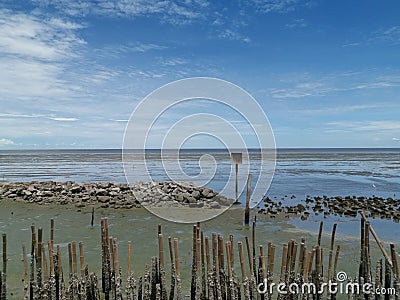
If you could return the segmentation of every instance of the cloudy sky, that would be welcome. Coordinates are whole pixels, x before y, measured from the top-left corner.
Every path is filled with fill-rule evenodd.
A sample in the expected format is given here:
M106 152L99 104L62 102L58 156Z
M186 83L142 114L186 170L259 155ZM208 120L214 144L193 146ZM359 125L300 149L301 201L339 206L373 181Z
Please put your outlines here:
M366 0L353 1L295 0L233 0L229 1L185 0L95 0L0 0L0 149L63 148L121 148L126 123L134 108L145 96L161 86L175 80L196 76L215 77L235 83L251 94L259 103L268 117L275 135L277 147L400 147L400 2L396 0L386 2ZM199 105L202 109L174 108L174 115L196 112L219 111L211 105ZM169 128L168 118L164 117L161 127Z

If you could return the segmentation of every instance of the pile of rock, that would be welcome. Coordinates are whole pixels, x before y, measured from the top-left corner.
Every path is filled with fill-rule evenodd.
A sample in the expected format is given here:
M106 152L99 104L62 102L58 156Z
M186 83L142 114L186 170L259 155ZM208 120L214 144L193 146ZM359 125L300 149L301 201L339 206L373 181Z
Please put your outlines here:
M166 205L170 207L180 207L203 208L219 209L221 208L230 206L233 202L233 200L227 198L207 188L197 186L191 183L177 182L160 182L156 183L150 182L140 182L131 186L134 194L136 198L141 199L141 203L145 206L156 207L161 207Z
M139 207L142 205L147 206L164 207L162 206L176 207L220 208L224 206L229 206L232 201L207 188L200 187L190 183L162 182L155 183L151 182L140 182L128 185L109 182L85 183L46 181L48 182L28 182L10 183L6 182L0 183L0 199L16 200L39 204L49 204L74 205L77 207L84 207L88 205L97 205L104 208L128 208Z
M329 197L325 195L312 197L308 196L295 205L288 205L287 202L293 202L296 197L292 194L290 201L287 196L286 196L278 201L276 198L272 199L268 197L264 198L264 207L258 207L258 212L271 215L276 215L281 213L289 215L292 214L301 215L302 220L306 220L312 212L315 216L321 214L324 216L332 215L337 216L356 217L360 211L364 211L368 217L374 218L391 219L395 222L400 222L400 199L397 200L391 197L384 198L375 196L370 197L358 196L341 196Z

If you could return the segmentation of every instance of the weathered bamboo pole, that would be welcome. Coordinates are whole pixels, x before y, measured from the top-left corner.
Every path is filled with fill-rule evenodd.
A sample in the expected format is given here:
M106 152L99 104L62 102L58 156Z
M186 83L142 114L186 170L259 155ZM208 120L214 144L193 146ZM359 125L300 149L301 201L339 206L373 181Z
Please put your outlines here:
M259 247L260 253L261 265L261 269L262 279L263 281L266 277L266 269L265 262L264 249L263 245L261 245Z
M180 276L180 267L179 260L178 243L178 239L176 238L174 238L174 244L175 262L176 270L177 278L176 276L177 288L177 296L176 300L182 300L182 294Z
M212 269L211 264L210 253L209 238L207 235L205 238L205 247L206 257L207 273L210 273Z
M255 278L257 278L257 274L256 254L256 222L257 218L258 217L254 216L254 220L252 224L252 249L253 267L253 274Z
M245 238L247 254L249 266L250 274L253 274L253 262L252 253L250 249L250 246L248 237L246 236Z
M70 277L73 273L73 266L72 268L73 264L72 251L72 244L70 243L68 243L68 250L69 266L69 275Z
M225 268L224 257L224 243L223 236L218 234L218 251L219 263L220 269L224 269Z
M25 244L22 245L23 261L23 279L24 283L27 283L28 281L28 261L26 249Z
M58 261L59 274L61 275L61 279L63 282L63 270L61 254L61 250L59 245L57 245L57 263Z
M204 235L203 231L200 232L201 246L200 244L201 250L201 274L202 274L201 278L202 282L202 294L201 298L203 299L207 298L207 276L205 264L205 250L204 239Z
M48 252L49 256L50 270L50 276L53 276L54 274L54 262L53 249L52 242L50 241L48 241Z
M397 258L397 254L395 250L395 245L392 243L390 243L390 247L392 260L393 264L394 273L396 277L397 282L400 283L400 276L398 263Z
M281 271L280 278L281 282L285 282L287 268L288 252L288 244L284 244L283 247L282 256L281 267Z
M164 258L163 241L163 236L160 232L160 234L158 234L158 245L159 255L159 259L160 267L164 268Z
M92 228L94 225L94 221L95 211L94 207L92 207L91 218L91 224L90 222Z
M42 242L42 251L43 267L43 277L46 281L47 280L49 279L48 266L47 262L45 245Z
M74 240L72 243L72 266L73 274L76 274L77 272L77 250L76 243Z
M301 242L300 246L299 259L299 263L297 269L297 273L298 273L302 276L304 273L304 266L306 253L307 249L306 248L305 243Z
M174 255L173 250L172 239L170 235L168 238L169 252L171 268L171 272L170 289L169 300L174 300L175 294L176 276L176 269L174 261Z
M51 218L50 221L50 244L52 249L53 249L54 243L54 237L55 225L54 218Z
M196 291L196 276L197 270L196 261L197 251L196 247L197 235L197 225L193 225L192 242L192 260L191 279L191 288L190 290L191 300L193 300L195 299Z
M340 250L340 245L338 245L336 249L335 257L334 266L334 274L337 274L337 267L338 261Z
M367 282L371 282L372 278L371 266L370 247L370 241L369 237L370 233L370 223L371 222L367 221L365 223L365 262L366 268L365 273L366 271L366 276L365 281Z
M274 267L275 249L275 245L270 242L268 244L268 263L267 268L268 266L268 271L272 274L274 271Z
M337 223L334 223L331 236L331 240L329 252L328 270L328 280L331 280L332 278L332 270L333 258L334 244L336 231Z
M132 274L131 273L131 248L132 244L131 241L128 241L128 267L127 265L128 271L128 275Z
M320 222L318 237L317 244L319 247L321 244L322 235L323 229L323 221Z
M37 258L37 283L39 288L43 287L42 286L42 244L42 232L43 234L42 228L38 228L38 239Z
M245 265L244 260L243 246L241 241L239 241L238 243L239 259L241 268L242 278L243 283L246 277Z
M0 294L1 300L6 300L7 293L6 289L7 289L6 279L7 273L7 237L5 233L3 233L2 236L2 254L3 265L2 272L0 272L1 282L0 281L1 290Z
M384 248L383 243L381 242L374 229L371 224L369 227L370 231L378 245L382 253L389 264L391 266L393 266L392 262L389 256ZM362 219L367 220L367 219L364 212L360 212Z
M231 266L233 270L234 268L234 253L233 249L234 243L234 237L231 233L229 236L230 245L231 249Z
M79 242L79 247L80 263L80 270L82 278L84 277L85 270L84 255L84 250L83 243L81 242Z
M245 208L245 216L244 221L245 225L249 225L250 217L250 204L251 186L252 175L251 172L248 176L247 181L246 201Z

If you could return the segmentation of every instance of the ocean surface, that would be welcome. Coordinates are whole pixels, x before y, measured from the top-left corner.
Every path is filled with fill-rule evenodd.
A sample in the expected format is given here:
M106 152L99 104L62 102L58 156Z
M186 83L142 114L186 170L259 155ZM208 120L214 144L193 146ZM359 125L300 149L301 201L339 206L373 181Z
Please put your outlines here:
M400 195L400 148L395 149L281 149L277 150L276 166L271 185L268 190L268 180L259 183L265 185L265 195L281 197L285 195L295 195L299 197L323 195L331 196L344 195L370 196L375 195L385 197ZM0 154L0 181L14 182L19 181L44 181L48 180L85 182L108 181L123 183L127 181L123 167L121 150L30 150L8 151L2 150ZM229 179L233 169L229 153L223 150L198 149L194 150L180 150L179 163L182 170L172 175L175 179L179 179L180 172L191 175L199 174L201 169L199 162L200 157L206 154L214 158L216 166L212 177L206 185L216 190L220 191ZM169 157L161 157L160 151L154 150L146 150L146 168L152 179L157 181L170 180L170 174L166 174L165 169ZM249 172L253 174L253 186L260 177L261 164L259 151L250 151L249 160ZM247 178L245 163L239 166L240 179ZM138 174L137 181L144 179ZM136 181L134 176L130 181ZM242 199L245 193L241 194Z

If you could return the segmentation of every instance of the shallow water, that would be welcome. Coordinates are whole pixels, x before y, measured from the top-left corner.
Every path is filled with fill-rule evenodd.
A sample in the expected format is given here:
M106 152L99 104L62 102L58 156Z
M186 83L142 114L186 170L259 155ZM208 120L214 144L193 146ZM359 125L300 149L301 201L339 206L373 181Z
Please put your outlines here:
M124 276L127 269L127 242L132 240L133 270L137 275L142 275L146 264L150 263L151 257L158 255L157 236L157 226L161 223L165 237L164 248L167 252L167 236L179 238L179 249L182 272L183 285L185 292L189 290L190 267L191 261L192 225L173 223L162 220L143 209L118 210L106 209L97 209L95 216L95 225L90 227L91 208L86 208L78 212L76 208L30 205L25 203L2 201L0 205L0 232L7 232L8 244L8 294L20 295L22 291L22 279L23 265L21 260L22 254L22 244L26 245L29 252L30 246L30 224L43 228L45 242L49 239L50 218L55 218L55 244L61 246L63 265L66 273L67 267L67 243L73 241L83 241L85 250L85 263L89 264L90 270L100 275L101 265L100 232L100 217L109 217L110 234L118 239L120 254L120 261ZM306 237L309 248L316 243L319 224L318 220L312 218L305 223L296 218L288 219L282 217L272 219L267 216L258 216L256 240L258 244L263 244L266 248L268 241L277 244L275 270L279 270L282 244L294 238L299 242L302 236ZM345 222L339 222L337 232L337 244L341 244L342 250L339 261L339 270L343 270L354 276L357 269L359 250L358 242L359 222L355 219L346 219ZM201 224L206 236L211 236L211 232L216 232L222 234L227 238L229 234L233 234L236 241L240 240L244 242L244 236L251 236L249 228L242 225L243 210L239 208L229 210L218 217ZM329 248L330 234L333 224L325 221L322 247ZM373 242L371 245L373 261L381 257L377 246ZM379 235L385 242L391 241L397 243L395 247L400 248L398 240L385 239L383 230L376 229ZM395 229L394 223L382 222L387 230ZM376 223L372 220L373 226L378 227L380 222ZM165 266L169 271L169 263ZM235 254L237 260L237 248ZM240 270L236 268L238 275Z

